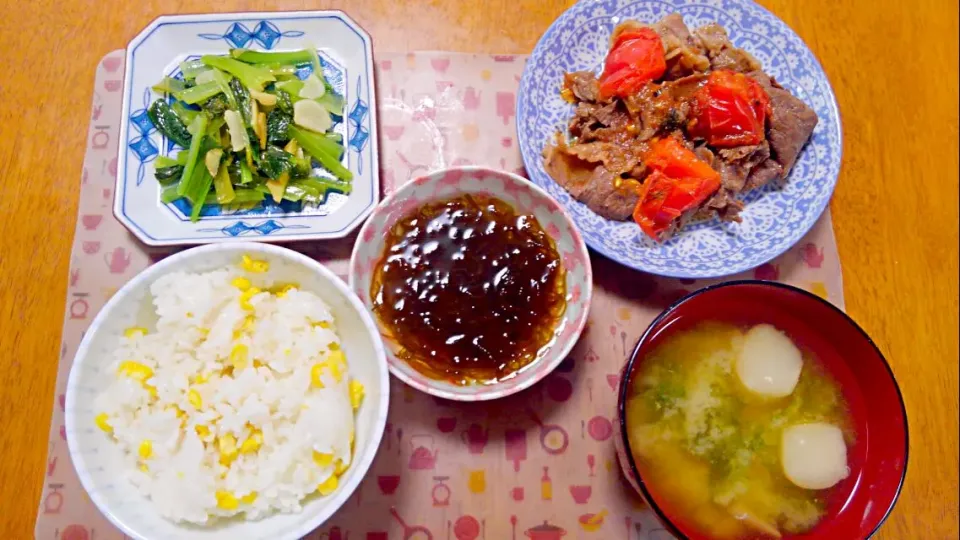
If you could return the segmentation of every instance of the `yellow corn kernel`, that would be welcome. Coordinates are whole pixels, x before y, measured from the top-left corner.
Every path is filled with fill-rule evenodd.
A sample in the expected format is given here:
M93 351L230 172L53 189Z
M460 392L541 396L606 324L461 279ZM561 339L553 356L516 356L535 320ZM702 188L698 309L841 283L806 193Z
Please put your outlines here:
M153 376L153 369L137 361L127 360L120 363L117 370L118 374L127 376L137 381L142 382Z
M340 476L346 472L349 466L344 464L341 459L337 459L335 464L335 468L334 472L336 476Z
M323 496L326 496L330 494L335 491L338 486L338 477L335 475L331 475L328 479L318 485L317 490L318 493Z
M202 405L202 399L199 393L196 390L192 389L188 391L187 396L188 402L195 408L199 409Z
M290 290L297 289L299 285L290 283L292 284L285 284L280 287L275 293L277 297L284 297Z
M231 285L240 290L240 291L244 291L250 288L251 284L250 280L244 277L237 277L231 281Z
M343 357L342 352L334 351L326 361L330 367L331 373L337 383L341 382L344 374L345 363L338 359Z
M178 419L183 419L186 415L185 411L184 411L175 405L167 406L167 410L172 410L175 414Z
M325 368L329 371L335 382L341 382L343 375L342 365L335 357L331 356L326 359L315 364L311 371L312 380L319 389L324 387L322 380L318 386L316 383L320 380L320 376Z
M313 459L316 464L320 467L326 467L330 466L333 462L334 457L333 454L326 453L315 451L313 451Z
M358 409L362 402L365 394L365 389L362 383L352 379L349 384L349 392L351 404L354 410Z
M218 440L218 447L221 454L230 455L235 455L237 451L236 443L236 439L234 435L230 434L222 435Z
M330 369L332 375L335 381L339 383L342 380L343 374L340 363L334 360L327 360L327 363Z
M148 459L153 456L152 443L149 439L144 439L146 440L142 441L138 449L138 455L143 459Z
M246 255L243 255L242 260L241 267L246 271L253 273L263 273L269 271L269 263L265 261L255 260Z
M346 362L345 355L341 349L337 348L335 349L331 349L327 356L329 361L335 362L341 365L346 366Z
M108 419L109 418L108 414L104 412L97 415L94 420L97 427L106 433L111 434L113 433L113 427L109 424Z
M219 437L217 442L220 453L220 463L229 467L230 463L236 458L238 451L236 443L236 438L230 434Z
M240 446L240 453L249 454L258 451L262 444L262 434L259 430L255 430Z
M207 439L211 434L210 429L205 425L199 424L195 426L195 430L199 438L203 439Z
M255 322L254 316L248 315L244 320L240 327L233 332L233 340L237 340L241 338L245 333L249 333L253 331Z
M248 365L249 361L248 347L244 344L237 344L232 349L229 356L229 360L236 370L242 370Z
M250 287L241 294L240 298L240 302L241 308L247 311L253 311L255 308L250 302L253 296L257 295L262 291L256 287Z
M332 351L336 351L340 350L340 348L339 344L335 342L331 342L328 346L329 350Z
M125 338L131 338L145 336L147 333L147 329L142 327L132 327L125 329L124 334Z
M254 491L240 498L240 502L248 505L254 503L257 498L258 492Z
M238 508L239 502L235 496L229 492L222 490L218 490L215 495L218 507L225 510L234 510Z
M322 362L314 365L311 369L311 383L313 387L320 388L324 388L325 386L321 378L322 372L326 364Z
M321 321L319 322L314 324L314 325L323 329L329 329L333 326L327 321Z
M345 368L347 365L345 355L342 350L341 351L338 346L336 349L332 348L328 354L328 361L335 363L339 366Z

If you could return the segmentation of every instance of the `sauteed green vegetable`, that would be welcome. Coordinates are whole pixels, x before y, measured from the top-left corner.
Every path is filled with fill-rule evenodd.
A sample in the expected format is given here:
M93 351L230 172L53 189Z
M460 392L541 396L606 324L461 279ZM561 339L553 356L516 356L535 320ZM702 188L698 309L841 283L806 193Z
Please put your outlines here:
M319 58L315 50L272 52L231 49L229 56L208 55L181 63L182 79L166 77L152 88L163 96L148 106L147 113L154 126L171 141L182 148L178 153L157 157L155 177L162 186L161 200L168 203L184 197L192 204L191 220L196 221L204 204L217 204L235 208L249 208L259 204L269 196L276 204L284 200L309 204L321 204L329 191L350 194L352 174L341 162L344 151L342 136L332 130L336 119L344 115L344 101L323 76ZM302 80L298 74L307 72Z

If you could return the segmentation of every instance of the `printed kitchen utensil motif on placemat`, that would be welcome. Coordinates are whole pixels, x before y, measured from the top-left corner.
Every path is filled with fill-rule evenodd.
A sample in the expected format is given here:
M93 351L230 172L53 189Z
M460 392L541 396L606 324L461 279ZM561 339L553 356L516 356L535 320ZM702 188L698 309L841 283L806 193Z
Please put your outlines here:
M378 457L362 485L332 521L308 537L319 540L385 540L394 538L464 540L585 538L662 540L670 537L621 481L612 441L619 370L638 337L657 313L686 293L714 282L653 278L594 255L595 288L589 323L571 356L547 379L518 395L480 405L437 400L392 380L390 416ZM87 498L69 462L63 425L63 393L72 357L89 323L108 298L130 277L170 252L141 246L111 214L120 108L119 79L123 69L123 51L113 51L99 63L81 187L80 203L70 269L60 361L43 492L39 505L35 537L46 540L123 539ZM439 53L379 54L377 59L382 139L382 190L386 193L424 172L454 165L479 164L524 173L515 141L514 113L517 83L526 57ZM842 306L841 272L828 211L802 242L772 262L738 278L774 279L803 287ZM352 238L291 246L322 262L345 279Z

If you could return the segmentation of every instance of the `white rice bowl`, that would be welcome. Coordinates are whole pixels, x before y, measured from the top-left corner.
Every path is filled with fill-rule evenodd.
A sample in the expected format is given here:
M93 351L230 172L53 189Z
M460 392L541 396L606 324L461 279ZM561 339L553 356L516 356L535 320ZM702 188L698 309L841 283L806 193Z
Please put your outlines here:
M289 250L260 243L208 245L178 253L145 270L117 293L95 318L75 357L66 393L66 424L69 449L82 483L101 511L128 535L137 538L299 538L322 524L347 500L369 468L385 427L389 388L385 354L371 317L343 282L315 261ZM269 263L269 272L252 274L236 265L244 254ZM351 403L351 389L363 388L365 394L356 412ZM237 284L236 277L248 278L261 292ZM247 355L224 358L241 344ZM146 336L135 330L124 336L129 327L144 327ZM329 363L338 358L341 369L331 370ZM299 286L276 294L288 282ZM238 449L220 446L228 438ZM241 451L244 441L257 443Z

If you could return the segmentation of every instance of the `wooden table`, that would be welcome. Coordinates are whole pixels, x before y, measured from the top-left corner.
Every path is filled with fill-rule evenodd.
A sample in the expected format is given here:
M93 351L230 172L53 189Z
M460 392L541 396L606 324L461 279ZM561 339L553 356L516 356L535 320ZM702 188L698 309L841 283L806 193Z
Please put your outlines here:
M898 506L878 536L884 539L935 539L958 538L958 14L956 1L903 2L882 0L856 2L763 0L763 4L787 22L812 47L833 83L842 113L845 147L840 181L831 207L844 271L847 308L873 337L890 361L905 395L910 424L911 444L907 481ZM554 18L572 2L559 0L488 0L484 2L361 0L322 2L222 0L214 4L197 0L124 1L37 0L20 3L0 21L0 48L7 58L0 84L0 259L0 421L0 538L26 538L32 534L43 474L70 253L95 64L107 52L121 47L155 16L166 13L333 8L347 9L373 36L378 51L436 50L527 53Z

